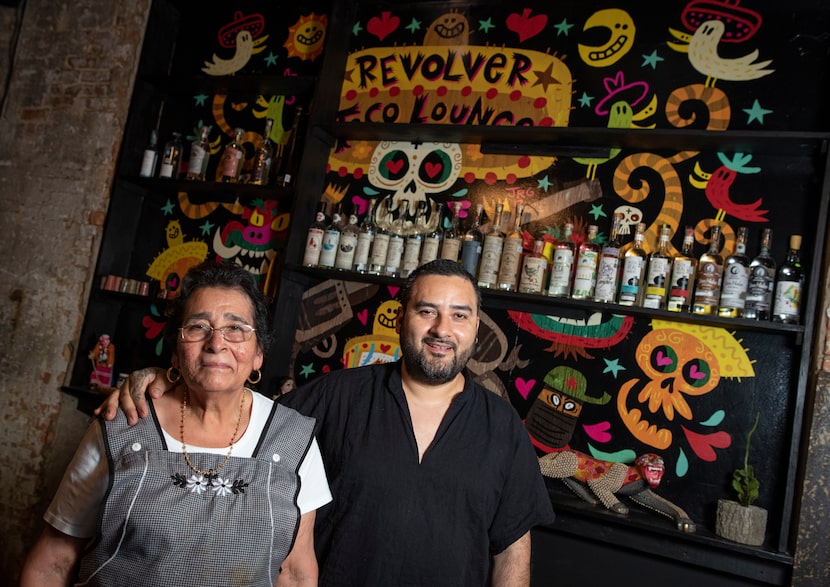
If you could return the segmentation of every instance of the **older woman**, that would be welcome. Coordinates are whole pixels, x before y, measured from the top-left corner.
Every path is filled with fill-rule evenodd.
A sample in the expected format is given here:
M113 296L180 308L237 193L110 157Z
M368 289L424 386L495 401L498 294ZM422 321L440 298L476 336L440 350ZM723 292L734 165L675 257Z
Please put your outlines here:
M153 402L152 416L131 429L121 412L114 422L94 421L72 461L56 495L44 517L48 524L25 564L21 586L69 584L73 579L84 585L140 584L145 585L317 585L317 565L312 544L315 510L331 500L316 440L312 437L313 421L246 388L246 380L255 384L270 340L265 301L249 273L232 265L206 263L192 269L184 278L180 297L174 301L164 335L173 352L167 379L178 384L175 391Z

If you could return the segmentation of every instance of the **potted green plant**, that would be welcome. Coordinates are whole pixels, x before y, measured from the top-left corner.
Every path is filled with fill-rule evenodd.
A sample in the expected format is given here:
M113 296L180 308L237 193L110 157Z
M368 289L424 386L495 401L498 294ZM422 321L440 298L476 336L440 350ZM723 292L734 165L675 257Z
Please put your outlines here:
M756 414L756 418L753 426L747 435L743 468L735 469L732 478L732 486L739 500L718 499L716 526L716 534L724 538L747 545L760 546L764 542L767 517L767 509L752 505L759 495L760 484L754 473L754 468L749 462L750 440L758 425L760 414Z

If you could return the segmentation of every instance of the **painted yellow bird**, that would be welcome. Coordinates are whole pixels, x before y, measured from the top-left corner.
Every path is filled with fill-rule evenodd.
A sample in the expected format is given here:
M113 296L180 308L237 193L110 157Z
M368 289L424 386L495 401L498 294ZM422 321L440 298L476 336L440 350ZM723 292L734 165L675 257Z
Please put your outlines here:
M212 61L205 61L205 66L201 70L209 75L216 76L231 75L242 69L248 62L253 54L259 53L266 48L262 45L268 37L267 35L255 41L250 31L246 30L241 30L236 37L236 53L229 59L225 59L219 58L214 52Z
M723 58L718 55L718 46L725 32L725 26L723 22L716 20L711 20L700 25L693 35L673 29L669 29L670 34L682 42L678 43L670 42L669 46L673 49L680 52L688 52L690 62L697 71L707 76L706 86L713 87L718 78L729 81L744 81L756 79L772 73L774 69L765 69L772 61L757 61L759 54L757 49L742 57L732 58Z

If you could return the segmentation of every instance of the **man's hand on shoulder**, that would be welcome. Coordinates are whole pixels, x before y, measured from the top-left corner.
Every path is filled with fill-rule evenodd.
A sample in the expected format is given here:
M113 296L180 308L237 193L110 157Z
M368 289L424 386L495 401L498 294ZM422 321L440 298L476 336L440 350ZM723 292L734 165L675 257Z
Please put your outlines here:
M138 421L139 417L144 418L149 414L149 408L144 394L148 392L152 398L159 398L174 386L166 380L164 370L152 367L132 372L125 380L121 387L116 392L112 392L107 398L93 413L107 420L114 419L119 405L124 412L129 424L134 426Z

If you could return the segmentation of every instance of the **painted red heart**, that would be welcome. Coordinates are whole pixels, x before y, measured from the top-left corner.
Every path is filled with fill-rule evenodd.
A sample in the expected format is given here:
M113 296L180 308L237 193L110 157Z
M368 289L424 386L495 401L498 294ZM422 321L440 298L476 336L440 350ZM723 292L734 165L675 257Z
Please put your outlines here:
M547 14L540 14L530 17L531 9L524 8L521 15L514 13L509 15L506 21L507 28L512 31L517 33L521 42L531 38L537 35L543 30L547 23Z
M389 293L392 298L395 298L399 290L399 286L387 286L387 289Z
M657 352L656 360L657 366L663 367L672 364L672 358L665 355L662 350Z
M698 369L697 365L692 365L689 369L689 378L694 380L698 380L703 379L707 376L706 373L702 372Z
M440 163L436 163L426 162L424 166L424 170L429 178L432 179L439 175L443 169L443 165Z
M536 381L535 379L526 380L518 376L515 381L515 385L517 390L522 397L526 400L528 395L535 385Z
M382 11L380 17L374 17L370 18L367 24L367 31L376 36L382 41L387 36L396 30L400 23L399 17L390 15L392 14L388 11Z
M592 439L600 443L607 443L612 439L612 435L608 432L611 426L609 420L595 424L585 424L582 426L588 436Z
M358 312L357 315L358 320L365 326L367 323L368 315L368 311L369 310L365 309Z
M729 434L723 431L716 432L712 434L700 434L690 430L681 425L681 427L692 449L698 457L707 462L714 462L717 458L717 454L713 448L725 449L731 445L731 438Z
M387 344L381 344L380 347L381 352L384 353L389 353L387 352L391 349L391 345Z
M403 166L405 162L401 159L397 160L388 160L385 164L387 169L390 173L395 174L399 173Z
M329 365L325 364L327 365L323 365L322 370L321 368L322 373L328 373L330 372L330 368Z

